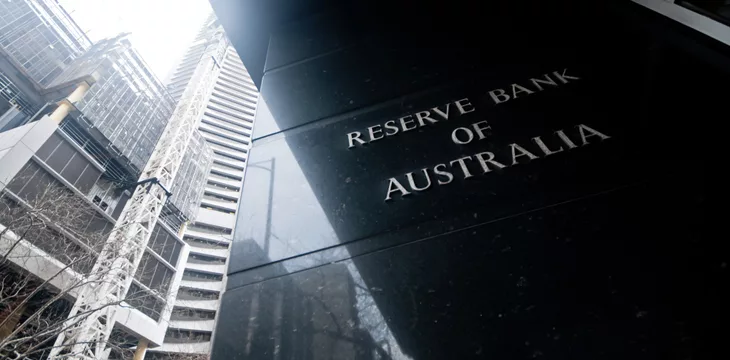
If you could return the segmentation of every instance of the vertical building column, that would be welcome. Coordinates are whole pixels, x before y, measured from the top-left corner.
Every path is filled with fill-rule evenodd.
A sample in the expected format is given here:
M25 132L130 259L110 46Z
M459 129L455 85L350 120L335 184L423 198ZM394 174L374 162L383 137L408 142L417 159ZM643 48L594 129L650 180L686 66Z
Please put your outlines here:
M178 232L178 237L180 237L182 239L187 228L189 223L189 221L185 221L181 226Z
M139 340L134 356L133 355L133 360L144 360L149 343L150 342L146 339L143 338Z
M17 299L14 304L10 305L0 313L0 324L3 324L0 327L0 339L4 339L9 336L17 325L19 321L27 306L27 302L25 302L26 297L24 297Z
M80 101L83 97L88 91L90 87L90 83L83 81L77 85L77 88L65 99L60 102L58 107L50 115L51 119L55 121L58 125L68 115L73 108L73 103Z

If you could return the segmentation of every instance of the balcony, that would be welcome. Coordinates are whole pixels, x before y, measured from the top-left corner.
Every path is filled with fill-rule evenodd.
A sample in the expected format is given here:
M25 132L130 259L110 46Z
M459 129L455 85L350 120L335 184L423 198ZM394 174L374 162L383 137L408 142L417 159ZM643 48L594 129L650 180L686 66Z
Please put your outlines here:
M229 122L223 121L208 116L204 116L201 120L201 125L204 124L223 129L240 135L250 137L252 133L250 128L245 127L241 125L235 124Z
M235 222L235 215L233 214L222 213L222 212L205 208L201 206L202 207L198 210L198 214L195 220L196 224L201 224L214 226L229 229L233 229Z
M180 287L203 290L216 291L221 292L223 289L223 281L215 281L207 282L199 281L181 280Z
M211 167L211 170L220 175L231 178L231 180L238 180L238 181L242 180L243 174L243 170L234 170L231 168L220 165L214 163Z
M239 118L229 115L220 112L213 109L206 109L204 116L222 121L228 122L234 125L240 126L247 129L252 129L252 120L248 120Z
M179 299L175 301L175 306L196 309L218 311L219 300L179 300Z
M208 331L212 332L214 328L215 324L215 320L204 320L170 320L169 323L168 329L191 330L196 331Z
M248 143L250 140L250 134L244 132L238 131L232 131L224 127L219 126L215 124L210 124L203 122L199 126L199 130L214 134L229 139L233 141L244 142Z
M241 180L235 180L226 178L218 175L212 174L210 174L207 179L208 183L224 186L234 187L240 189L241 185Z
M205 193L208 194L213 195L231 200L235 201L237 202L240 197L240 192L230 190L222 188L211 186L205 186Z
M258 98L258 91L253 91L245 87L240 84L230 80L231 78L219 77L217 83L226 87L230 89L235 93L242 93L251 97Z
M237 203L214 199L209 196L204 195L201 201L200 206L204 208L208 208L219 211L224 214L227 213L234 213L237 209Z
M244 106L252 111L255 111L256 105L256 99L251 100L249 96L248 98L235 95L228 92L220 91L214 91L212 95L217 98L225 100Z
M191 244L191 249L190 254L197 254L226 259L230 251L226 248L208 248L196 247Z
M226 85L221 83L216 85L214 89L214 93L217 92L222 92L228 95L245 100L249 102L256 103L257 101L257 97L239 92L232 88Z
M196 230L190 227L184 232L184 237L191 237L206 240L214 241L222 243L229 243L232 239L232 235L228 235L221 233L213 233Z
M220 75L232 80L229 81L240 83L245 86L252 91L257 91L253 83L250 78L245 75L248 75L233 67L224 67Z
M246 163L243 161L234 160L230 158L218 154L214 154L213 158L214 162L227 167L235 168L242 171L245 167Z
M210 148L216 153L241 161L245 161L247 156L247 152L241 152L233 151L232 149L228 149L219 145L215 144L209 144ZM232 176L240 178L240 174L236 174ZM223 175L229 175L224 173Z
M185 266L186 269L198 271L208 273L221 275L225 274L226 266L225 264L218 264L214 265L208 264L201 264L187 263Z
M237 151L244 152L248 150L248 145L239 142L233 141L223 137L205 131L201 131L201 135L210 143L229 148L233 151Z
M159 347L149 349L148 352L184 353L195 354L208 354L210 351L210 347L211 343L209 340L204 342L175 343L165 343Z
M255 108L256 104L251 102L236 99L224 93L213 93L213 94L210 100L211 102L218 103L238 111L247 113L251 114L255 113Z
M239 111L235 111L224 106L211 102L207 103L207 109L214 111L213 115L217 115L217 117L220 117L220 114L228 115L236 121L243 121L248 122L250 126L254 119L254 111L250 109L250 113L243 112Z
M241 142L244 140L248 140L246 136L226 130L216 126L212 126L205 123L201 123L198 129L201 133L205 133L216 136L219 138L224 139L228 141Z

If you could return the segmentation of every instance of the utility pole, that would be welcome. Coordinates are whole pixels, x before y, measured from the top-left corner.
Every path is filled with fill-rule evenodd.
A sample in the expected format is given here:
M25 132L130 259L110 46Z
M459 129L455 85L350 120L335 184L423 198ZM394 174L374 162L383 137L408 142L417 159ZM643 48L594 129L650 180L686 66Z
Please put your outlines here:
M119 302L124 300L161 211L170 194L166 189L171 187L180 166L185 150L195 130L206 100L210 93L211 85L219 71L218 60L224 53L226 46L222 31L208 46L191 79L191 85L185 91L148 163L142 173L132 196L125 206L89 276L89 284L82 289L65 325L66 330L57 339L49 359L101 360L107 358L111 350L107 345L115 323Z

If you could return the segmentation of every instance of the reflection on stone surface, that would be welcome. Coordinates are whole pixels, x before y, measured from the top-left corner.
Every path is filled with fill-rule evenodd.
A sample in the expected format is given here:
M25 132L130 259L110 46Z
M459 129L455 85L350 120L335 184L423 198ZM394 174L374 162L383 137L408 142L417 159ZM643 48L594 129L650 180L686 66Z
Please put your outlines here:
M213 353L214 360L265 359L623 359L705 359L711 334L725 334L729 299L723 287L728 281L726 242L704 236L704 171L713 113L725 113L726 93L700 89L718 89L730 82L726 69L711 66L728 60L670 25L619 6L607 8L580 0L562 8L553 2L535 1L526 13L523 2L506 2L493 13L469 11L476 1L453 6L410 5L385 11L373 4L374 13L327 8L365 22L333 21L314 12L300 22L279 23L271 44L272 63L262 80L263 105L257 118L258 136L251 151ZM343 23L357 27L351 37L322 34ZM384 201L393 177L410 192L393 191L391 201ZM488 162L489 173L483 167L490 152L503 167ZM452 171L451 180L437 172ZM288 54L286 44L299 44ZM419 20L417 27L402 20ZM681 119L680 126L666 119Z
M702 191L666 197L681 184L695 190L704 180L696 174L658 183L646 183L508 218L381 250L376 250L334 263L320 259L320 266L300 271L287 272L288 261L275 264L282 275L225 292L219 326L227 332L216 339L214 358L231 359L437 359L456 358L517 359L614 358L631 359L664 358L663 354L675 353L687 358L698 358L704 349L695 343L703 336L699 328L708 319L727 317L723 297L697 296L728 280L726 271L722 270L723 245L703 238L704 224L700 210L705 205ZM633 207L620 206L631 199Z
M305 272L277 278L230 291L225 294L223 301L223 311L219 320L219 326L223 326L230 335L218 337L214 356L230 359L248 358L263 359L404 359L411 359L402 353L386 322L354 265L350 262L329 265ZM248 254L253 257L264 257L263 250L254 242L247 242Z

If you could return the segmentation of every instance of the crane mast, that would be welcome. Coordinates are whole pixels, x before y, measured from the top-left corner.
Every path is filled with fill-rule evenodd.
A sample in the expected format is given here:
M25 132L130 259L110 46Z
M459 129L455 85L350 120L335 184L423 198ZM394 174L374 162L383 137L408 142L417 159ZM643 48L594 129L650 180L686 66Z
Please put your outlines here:
M143 171L132 196L126 204L78 297L64 326L66 330L59 335L49 358L53 360L67 359L90 360L107 359L110 349L107 345L115 323L119 303L125 299L154 227L170 193L166 190L171 186L179 169L187 146L193 135L214 81L221 69L216 59L222 59L227 46L223 33L219 32L208 45L162 136Z

